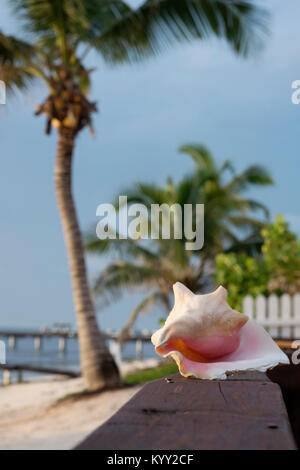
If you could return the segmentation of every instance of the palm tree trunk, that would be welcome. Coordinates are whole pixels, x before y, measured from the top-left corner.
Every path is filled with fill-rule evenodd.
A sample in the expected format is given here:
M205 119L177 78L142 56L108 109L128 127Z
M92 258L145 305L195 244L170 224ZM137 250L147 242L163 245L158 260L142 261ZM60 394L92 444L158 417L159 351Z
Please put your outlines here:
M55 180L56 194L68 255L72 282L74 303L77 315L77 323L79 339L81 368L89 390L95 390L118 386L120 382L119 371L105 343L104 338L99 329L97 324L94 306L88 286L83 246L75 207L72 195L72 159L76 135L72 129L60 128L55 167Z

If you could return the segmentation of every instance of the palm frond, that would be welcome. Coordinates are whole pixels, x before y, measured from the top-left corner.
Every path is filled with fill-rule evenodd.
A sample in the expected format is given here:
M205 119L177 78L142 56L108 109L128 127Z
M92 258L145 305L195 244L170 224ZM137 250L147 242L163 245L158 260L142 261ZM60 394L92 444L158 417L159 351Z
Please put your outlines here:
M163 296L163 294L159 291L155 292L141 301L134 309L131 313L128 320L125 325L122 329L119 336L119 341L123 342L129 337L130 331L133 327L138 317L142 313L146 313L152 307L154 303L159 302L165 306Z
M137 10L130 10L93 41L93 45L101 52L106 60L112 62L129 61L129 62L141 60L150 55L157 54L174 43L191 41L193 39L206 39L212 36L225 39L238 54L247 55L251 48L261 42L261 35L266 33L266 11L249 1L229 0L146 0Z
M102 254L110 252L115 252L122 256L131 257L137 259L142 259L146 262L154 262L158 260L157 254L152 251L131 238L123 239L117 238L113 239L99 240L94 232L90 232L84 235L84 240L85 248L88 252L98 254Z
M142 203L149 207L151 203L159 204L168 203L167 191L163 188L160 187L155 184L143 183L139 183L134 186L134 189L126 191L128 204L135 203Z
M0 29L0 64L12 64L19 60L31 59L36 54L36 50L34 46L27 42L10 35L5 35Z
M16 88L23 89L29 85L33 79L34 74L25 68L34 59L37 53L35 47L29 43L10 35L6 35L0 30L0 80L4 81L8 90L11 91Z
M251 199L247 199L246 201L249 207L249 209L253 211L260 210L267 219L269 219L270 215L270 212L268 208L263 204L257 201Z
M194 160L198 169L203 169L211 171L215 170L215 166L213 158L211 154L207 148L203 145L199 144L188 144L181 146L178 150L178 152L188 154Z
M236 227L244 229L253 228L261 228L265 227L266 223L263 221L253 218L241 215L237 215L239 216L230 216L229 219L230 223Z
M124 15L129 13L131 9L126 3L121 0L87 0L83 1L77 0L9 0L14 12L23 20L23 24L26 31L30 31L40 38L40 45L47 46L52 49L57 45L66 54L67 43L74 47L81 43L90 43L97 37L103 33L108 27L121 19Z
M261 252L261 248L263 244L263 239L261 235L260 230L254 230L250 235L245 238L234 241L228 248L224 249L224 253L245 253L251 256L257 256Z
M185 204L196 204L199 200L199 186L194 174L183 177L182 179L177 185L175 189L175 194L173 198L174 202L178 203L183 206Z
M17 89L21 90L22 89L26 89L32 82L34 78L33 75L25 71L23 67L12 66L6 65L0 65L0 80L4 81L6 85L8 91L12 92Z
M229 160L225 160L225 161L222 165L220 169L220 174L222 174L226 171L228 170L233 175L235 174L235 170L233 165L231 161Z
M266 170L263 166L259 165L250 165L245 171L233 178L231 182L227 186L227 188L236 192L241 192L247 189L249 186L254 185L265 186L275 184L268 170Z
M136 288L153 286L157 285L158 280L163 278L164 273L158 268L149 266L137 265L120 261L108 266L95 282L94 289L95 293L105 295L109 294L113 297L115 295L120 295L124 289L134 290Z

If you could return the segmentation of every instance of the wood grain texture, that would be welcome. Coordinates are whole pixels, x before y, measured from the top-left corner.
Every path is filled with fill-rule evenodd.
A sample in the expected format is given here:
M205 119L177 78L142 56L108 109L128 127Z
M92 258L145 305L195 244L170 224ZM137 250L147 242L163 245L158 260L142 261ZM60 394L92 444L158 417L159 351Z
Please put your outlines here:
M173 376L148 383L124 406L109 420L75 448L82 450L93 449L120 450L154 450L257 449L296 449L287 414L279 386L270 382L266 375L253 373L248 375L245 373L225 381L204 381Z

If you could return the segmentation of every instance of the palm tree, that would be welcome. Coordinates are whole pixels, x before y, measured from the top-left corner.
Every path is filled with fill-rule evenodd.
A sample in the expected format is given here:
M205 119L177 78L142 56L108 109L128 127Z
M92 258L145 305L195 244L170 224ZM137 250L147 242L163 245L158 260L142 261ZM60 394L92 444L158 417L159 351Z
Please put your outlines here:
M134 188L122 193L127 195L128 206L135 203L143 204L148 209L147 228L148 234L153 223L151 216L151 204L181 205L183 211L184 205L201 203L205 204L204 245L201 250L190 251L185 248L186 238L176 239L174 235L174 219L171 239L153 239L146 241L144 239L122 238L99 240L94 232L86 235L86 248L90 253L99 254L115 251L120 256L117 261L107 266L97 279L94 287L95 293L108 301L117 299L128 289L143 291L148 294L133 311L121 334L121 340L125 338L132 327L139 313L146 311L155 303L162 305L168 312L170 308L169 298L174 283L179 281L195 292L201 292L211 281L216 254L225 251L247 251L257 244L264 222L269 216L268 209L258 201L244 197L243 193L251 186L265 186L273 183L269 173L259 165L250 166L237 175L231 162L226 160L220 167L209 151L203 145L185 145L178 150L194 158L195 170L176 184L172 179L168 178L166 185L162 187L150 184L138 183ZM260 210L263 215L263 220L254 216L254 210ZM161 235L162 229L158 227L153 230ZM118 212L122 207L115 203L115 208Z
M8 90L12 92L16 89L25 89L32 79L32 75L28 72L24 70L24 66L26 66L26 62L33 59L35 52L34 47L24 41L16 39L12 36L5 35L0 31L0 78L7 86Z
M69 259L80 344L81 366L89 389L100 389L106 386L113 386L119 384L119 374L114 362L105 345L104 339L97 326L95 311L88 286L82 241L72 194L71 181L73 156L76 139L81 131L88 126L93 133L92 116L97 110L96 104L89 99L90 77L92 70L85 67L85 59L90 50L97 50L108 63L134 62L156 54L174 43L216 36L226 40L236 53L245 55L265 28L264 12L249 1L213 0L147 0L138 8L134 9L121 0L9 0L14 12L20 19L31 43L22 42L22 47L18 48L19 40L2 36L3 44L7 40L8 48L0 49L0 65L11 85L22 86L30 76L44 81L50 93L37 109L36 114L44 114L46 118L46 134L50 133L53 127L57 128L58 137L57 154L55 166L55 179L56 193ZM7 65L16 68L19 78L4 68L6 49L12 54Z

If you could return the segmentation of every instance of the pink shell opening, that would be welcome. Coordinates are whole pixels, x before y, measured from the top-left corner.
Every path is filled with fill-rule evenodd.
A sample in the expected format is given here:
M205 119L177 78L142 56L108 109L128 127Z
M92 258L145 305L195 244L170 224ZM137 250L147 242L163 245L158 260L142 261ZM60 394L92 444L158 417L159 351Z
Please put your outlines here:
M232 335L228 336L221 333L211 336L206 336L198 337L194 339L189 338L183 340L186 345L193 350L199 352L200 356L201 355L207 359L211 359L226 355L231 353L237 349L240 344L240 334L238 328Z
M163 357L172 356L178 365L180 372L183 376L193 376L205 379L226 379L226 372L253 370L264 371L275 366L280 363L285 364L289 364L289 359L276 344L265 330L253 320L249 320L242 328L237 330L230 336L221 335L206 336L186 339L182 338L170 338L168 343L156 348L156 352Z

